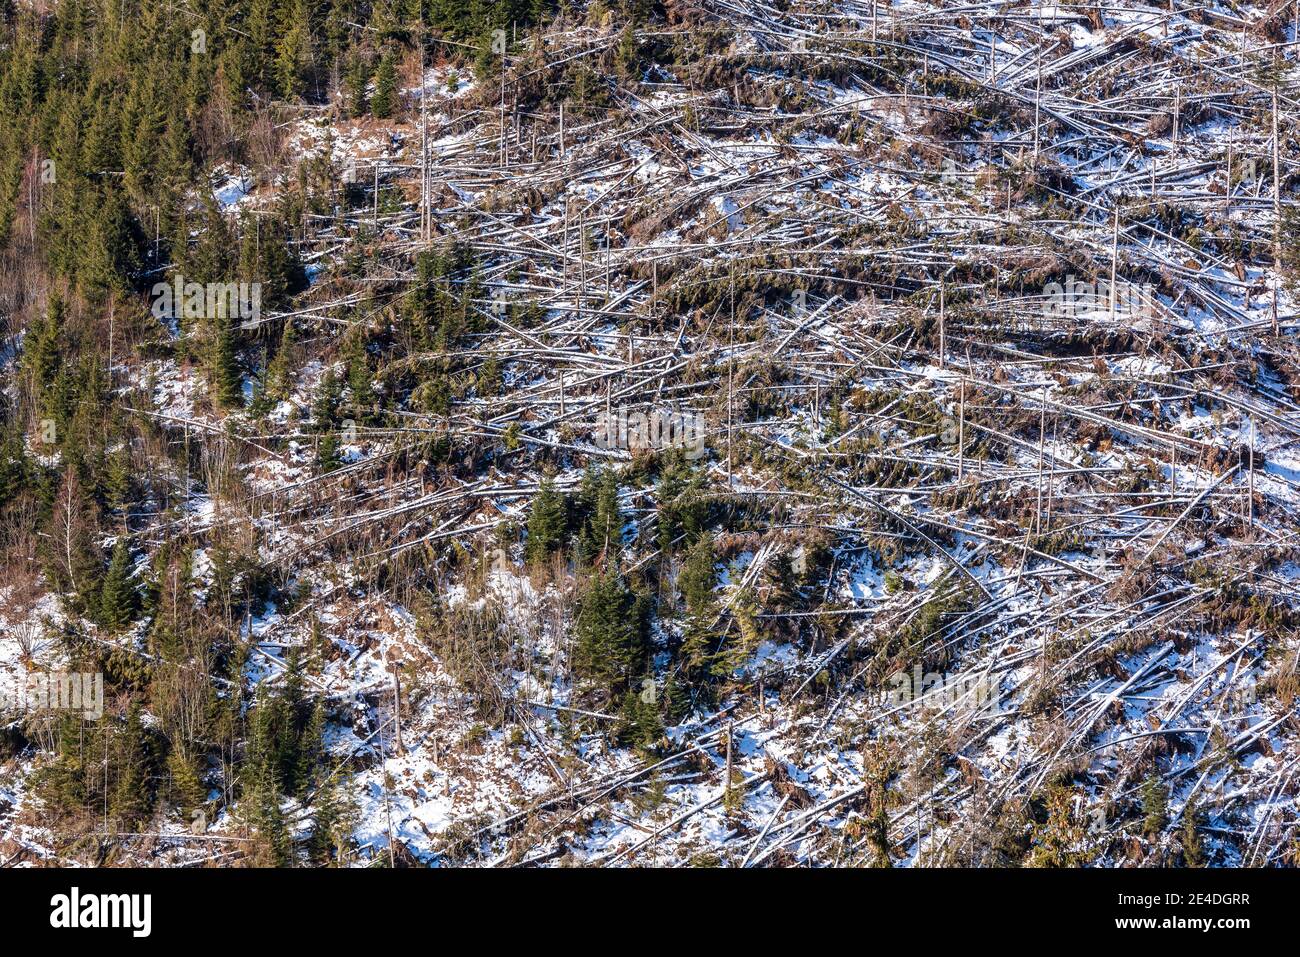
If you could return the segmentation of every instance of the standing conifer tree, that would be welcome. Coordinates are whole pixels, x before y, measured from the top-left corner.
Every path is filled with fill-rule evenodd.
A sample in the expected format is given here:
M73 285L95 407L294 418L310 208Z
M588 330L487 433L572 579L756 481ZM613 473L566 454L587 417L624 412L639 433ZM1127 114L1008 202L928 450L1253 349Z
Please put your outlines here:
M528 562L540 562L562 548L567 524L566 510L564 499L556 490L552 478L544 477L541 482L538 493L533 501L528 524L528 533L525 551Z
M144 732L138 703L133 701L129 708L124 727L115 737L115 751L112 762L116 772L116 778L111 799L111 811L129 830L146 815L149 809L148 788L148 757Z
M112 632L119 632L132 620L137 606L137 596L132 580L130 553L125 536L119 536L114 546L111 559L102 586L100 598L100 621Z
M574 653L574 667L592 688L612 698L629 687L632 678L640 672L645 652L642 632L636 611L635 598L614 570L606 570L595 575L582 602L575 626L577 640Z
M220 409L233 409L243 405L242 379L237 358L231 319L219 315L211 319L207 362L210 392L214 402Z
M381 58L375 77L375 90L371 100L371 111L376 118L385 119L392 117L397 109L397 79L395 63L392 54L386 54Z

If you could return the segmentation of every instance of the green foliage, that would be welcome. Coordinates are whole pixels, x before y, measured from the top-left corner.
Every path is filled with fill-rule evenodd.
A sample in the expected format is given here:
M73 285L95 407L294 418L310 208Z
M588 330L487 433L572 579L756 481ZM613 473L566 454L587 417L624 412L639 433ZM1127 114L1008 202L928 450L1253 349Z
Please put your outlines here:
M494 77L499 77L503 69L502 60L494 48L494 37L490 31L485 31L478 41L477 49L473 65L473 70L476 81L481 84L490 83Z
M358 423L367 422L372 416L375 403L375 396L366 338L362 330L358 329L349 334L344 347L344 357L347 364L347 380L351 395L351 405L353 416Z
M134 492L134 485L130 452L125 443L111 453L106 464L104 483L104 493L107 505L124 520Z
M287 221L296 212L283 203L275 219L260 216L246 217L241 221L241 240L238 267L239 282L260 284L260 308L262 312L287 308L293 296L307 288L305 271L293 244Z
M132 697L128 710L93 723L62 717L54 728L54 754L39 775L55 813L138 827L154 812L161 781L169 804L190 812L206 801L206 776L218 774L217 741L237 763L241 736L249 739L240 781L269 863L291 863L294 851L280 803L314 792L312 859L340 862L348 845L348 811L321 774L324 712L306 701L296 660L278 691L264 691L250 709L242 699L243 658L238 623L268 582L255 550L216 533L206 542L213 562L213 587L196 601L183 538L159 549L140 527L143 515L174 517L181 489L207 492L203 440L120 408L148 409L155 382L136 385L121 378L124 355L199 368L215 407L239 409L246 375L255 379L260 411L292 394L303 326L245 328L239 315L178 315L179 341L150 321L147 294L156 282L260 284L262 314L288 310L307 284L299 253L313 220L333 215L336 183L316 181L311 162L277 182L281 205L234 221L212 196L213 171L245 167L263 178L290 100L322 106L341 85L345 109L384 118L401 114L398 70L421 40L433 48L440 37L473 41L487 30L527 24L550 5L516 0L353 3L348 0L259 0L184 17L136 0L111 9L69 1L31 9L0 0L0 252L15 276L31 276L30 294L13 310L7 335L22 348L20 372L0 403L0 539L38 553L45 587L67 598L66 644L106 671L114 698ZM397 392L373 385L376 366L396 348L455 350L484 325L482 280L468 248L448 245L420 259L430 283L408 327L419 334L394 347L405 328L375 327L344 342L340 373L323 377L309 426L318 434L322 469L338 467L339 412L373 419ZM448 407L474 387L481 396L501 389L501 364L474 358L473 378L451 360L428 375ZM542 521L535 537L548 554L563 547L569 530L562 496L555 521ZM124 632L143 617L141 648L100 649L89 636ZM36 319L31 297L49 289L48 308ZM110 326L118 374L104 360ZM429 461L446 462L447 445Z
M170 791L174 802L186 817L205 802L206 794L195 758L183 747L173 747L167 757L166 766L170 781Z
M364 54L357 52L351 57L345 80L347 91L347 99L350 112L353 117L363 116L369 108L368 96L367 92L370 80L370 67Z
M22 361L22 368L32 385L33 394L39 399L42 414L47 418L56 419L61 418L57 393L52 389L64 364L64 346L66 333L64 327L65 308L62 298L51 294L44 317L34 322L25 337Z
M286 797L303 797L325 773L323 739L325 716L322 703L312 706L304 694L301 657L296 647L288 655L283 680L278 688L261 687L250 717L249 750L244 772L245 794L250 822L258 833L257 857L270 866L291 866L294 862L294 848L283 805ZM333 840L337 820L332 818L324 822Z
M311 23L307 0L297 0L284 6L286 14L281 24L281 35L275 46L276 52L274 69L279 95L292 100L304 91L312 55L310 31Z
M243 402L242 377L235 348L234 333L231 319L218 317L211 320L207 360L207 369L212 399L221 410L239 408Z
M1057 784L1049 787L1043 804L1045 820L1034 824L1033 846L1027 864L1032 867L1060 868L1080 866L1087 859L1082 846L1086 836L1085 825L1074 815L1074 794L1067 786Z
M38 769L32 780L33 792L57 813L64 814L85 810L87 804L96 796L93 790L95 786L105 786L96 775L87 775L87 768L96 764L94 750L98 746L100 750L100 761L106 760L106 734L86 736L82 734L81 720L68 713L58 723L55 757L51 762Z
M310 711L310 716L300 734L298 751L294 765L294 779L299 791L304 790L313 779L325 753L323 744L325 725L325 712L323 702L318 700Z
M1142 805L1143 815L1142 832L1149 838L1157 838L1167 825L1168 788L1156 774L1152 774L1144 781L1142 793Z
M636 36L631 23L625 26L620 36L619 42L615 50L614 61L615 69L624 80L635 80L639 75L639 67Z
M528 522L525 551L528 562L540 562L563 548L567 531L567 510L564 498L556 491L552 478L546 477L541 481L538 493L533 499Z
M579 114L591 115L608 106L609 100L609 92L605 80L600 77L584 62L580 61L571 68L570 77L569 101Z
M125 536L120 536L115 544L110 562L100 592L100 622L112 632L121 631L133 618L138 604L136 590L132 580L132 570L129 546Z
M268 364L266 372L266 396L270 402L281 402L290 398L293 382L294 345L296 341L295 327L292 320L285 320L280 341L274 356Z
M283 807L280 787L272 768L265 764L254 764L252 771L251 785L246 795L249 821L257 834L256 859L260 864L273 867L287 867L293 864L293 850L291 836Z
M473 258L468 246L454 243L420 253L416 260L416 280L408 301L406 320L414 345L421 350L445 351L455 346L465 333L479 330L482 326L472 302L482 295L473 272Z
M893 866L889 836L889 785L898 772L897 763L890 757L886 748L878 744L868 744L863 750L863 774L866 791L867 812L865 826L865 838L870 854L870 866L877 868L889 868Z
M156 736L144 728L139 702L132 701L122 719L106 714L94 723L87 722L78 713L65 713L57 722L55 754L52 760L38 769L31 782L34 792L59 816L83 815L102 824L105 814L121 829L134 830L152 813L156 796L158 753L160 749Z
M0 511L25 491L35 486L35 469L27 454L18 429L9 429L6 424L0 422L0 428L5 429L0 436Z
M317 449L317 456L316 467L319 473L326 474L334 471L341 467L342 463L339 440L337 434L333 432L328 432L319 438Z
M323 712L311 706L304 695L300 654L296 648L289 651L283 683L276 689L261 688L251 716L249 763L253 769L253 781L259 785L273 785L277 795L299 796L309 784L322 754ZM269 786L262 788L269 795Z
M603 560L608 564L617 565L621 550L623 523L619 502L619 482L616 474L612 469L601 470L593 467L585 474L579 491L578 504L581 526L579 541L581 557L585 561Z
M716 600L714 592L718 581L716 556L712 538L706 534L700 537L688 551L679 578L679 586L689 614L693 617L701 619L710 618L716 614Z
M151 756L147 749L139 704L133 701L128 710L124 727L117 737L114 762L116 779L111 798L111 812L130 829L147 815L151 805L151 797L148 781L151 771Z
M1205 865L1205 853L1199 829L1203 826L1203 814L1195 804L1189 801L1183 812L1180 837L1183 859L1183 866L1190 868L1198 868Z
M678 578L678 584L686 605L686 625L681 650L681 657L686 675L693 684L704 680L713 673L718 637L713 625L717 615L717 601L714 593L717 583L716 557L712 538L707 533L698 539L688 552Z
M314 796L310 830L307 841L307 859L314 867L345 866L353 844L352 835L359 817L358 809L348 797L348 778L330 777L327 770L320 774L321 779Z
M663 704L662 710L669 724L677 724L686 717L689 712L691 701L686 689L672 670L665 677L660 697Z
M331 367L325 371L320 380L313 401L313 416L316 429L322 432L328 432L336 429L343 388L342 381Z
M375 90L370 102L371 110L376 118L386 119L393 116L397 107L397 79L395 63L391 54L387 54L381 58L375 77Z
M659 546L666 558L673 553L674 543L684 536L687 545L692 544L707 524L709 509L703 475L693 468L679 449L673 449L664 453L661 462L659 480L656 491L658 507L658 526Z
M629 688L633 678L643 670L646 648L644 624L639 614L635 597L615 571L605 570L594 575L582 599L575 625L576 641L574 653L574 667L588 687L602 691L612 697Z
M620 743L648 751L653 749L663 736L663 723L656 701L634 688L629 688L625 693L620 707L618 733ZM653 684L652 679L645 679L652 688Z

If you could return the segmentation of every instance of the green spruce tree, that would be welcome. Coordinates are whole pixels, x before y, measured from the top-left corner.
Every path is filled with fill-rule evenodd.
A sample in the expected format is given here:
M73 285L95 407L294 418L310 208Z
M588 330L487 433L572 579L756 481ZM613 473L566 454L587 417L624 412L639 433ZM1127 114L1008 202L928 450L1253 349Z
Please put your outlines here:
M567 530L567 512L564 499L556 490L551 477L543 477L539 490L533 501L530 513L525 551L527 560L533 563L541 562L562 548Z
M398 103L396 66L392 54L386 54L381 58L375 77L375 88L371 101L371 112L377 119L390 119L396 111Z
M1142 797L1143 822L1142 827L1143 834L1150 838L1159 837L1167 823L1168 788L1163 783L1158 774L1150 774L1143 784Z
M629 591L617 572L611 569L599 572L593 577L583 598L575 624L576 642L574 653L574 667L590 688L612 698L629 688L633 678L643 670L645 651L642 623L638 618L635 596Z
M138 605L136 589L134 585L129 547L125 535L118 537L113 549L111 559L101 588L99 621L111 632L119 632L127 626L133 618Z

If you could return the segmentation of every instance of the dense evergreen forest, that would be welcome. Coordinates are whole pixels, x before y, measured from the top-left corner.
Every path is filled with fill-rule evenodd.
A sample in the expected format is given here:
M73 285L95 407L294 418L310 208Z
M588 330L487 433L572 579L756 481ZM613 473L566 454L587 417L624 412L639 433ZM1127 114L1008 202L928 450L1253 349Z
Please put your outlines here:
M175 340L153 322L148 291L159 280L260 283L262 310L283 309L307 284L294 244L310 218L331 214L342 173L328 168L300 170L272 215L229 220L202 184L223 163L254 164L274 125L296 108L338 110L351 117L393 115L397 64L446 52L470 62L490 59L492 29L522 29L549 13L545 3L400 0L380 3L255 0L249 3L66 2L32 5L7 1L0 10L0 316L6 338L25 329L17 388L0 397L0 543L9 569L32 557L75 615L110 637L145 622L144 654L111 653L72 624L58 636L77 665L107 671L111 709L93 728L70 716L50 730L59 759L42 772L38 789L69 822L87 814L130 831L164 805L188 817L208 802L208 779L216 766L228 799L245 793L259 838L254 861L286 863L291 859L280 796L311 794L313 828L300 851L318 864L334 860L349 838L321 757L322 707L306 699L295 659L286 682L264 700L246 701L238 621L277 588L246 550L218 545L218 599L197 607L187 586L189 547L181 537L154 550L145 576L133 574L133 563L151 544L131 539L152 514L173 507L176 493L149 454L174 462L191 450L174 448L145 418L122 411L138 400L110 368L114 349L172 353L203 368L214 407L237 410L247 404L239 383L248 375L258 381L249 414L264 414L288 387L294 327L282 322L242 331L235 315L179 321ZM421 258L422 275L441 277L410 313L410 326L421 341L452 336L468 324L452 287L469 265L453 250ZM345 383L329 381L319 395L322 469L330 469L337 444L331 429ZM364 422L379 413L367 396L363 341L350 346L351 404ZM142 704L159 720L142 725Z

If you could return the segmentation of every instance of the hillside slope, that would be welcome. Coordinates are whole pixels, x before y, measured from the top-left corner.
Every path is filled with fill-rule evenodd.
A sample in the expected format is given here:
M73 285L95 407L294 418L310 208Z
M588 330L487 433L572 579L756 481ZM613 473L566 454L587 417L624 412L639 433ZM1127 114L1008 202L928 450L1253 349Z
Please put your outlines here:
M280 21L266 75L281 76L285 49L312 48L299 82L241 102L248 121L220 125L214 99L190 115L193 159L164 176L165 136L133 159L131 103L106 147L91 123L72 147L54 117L22 144L1 300L7 443L0 452L0 689L12 696L48 672L103 673L103 716L12 708L0 753L0 856L25 863L861 866L1294 865L1298 851L1297 436L1298 94L1293 7L885 3L690 1L486 13L473 29L379 4L322 67L331 14ZM72 163L81 186L121 205L118 232L59 219ZM35 14L8 17L3 78L17 88ZM70 27L66 2L44 27L47 52ZM120 72L88 63L86 97ZM91 33L107 58L107 17ZM44 158L61 171L41 187Z

